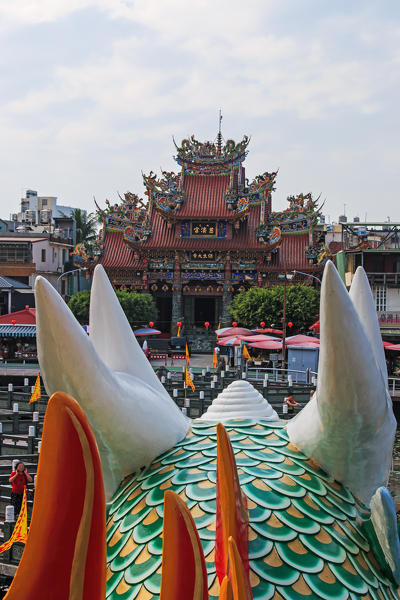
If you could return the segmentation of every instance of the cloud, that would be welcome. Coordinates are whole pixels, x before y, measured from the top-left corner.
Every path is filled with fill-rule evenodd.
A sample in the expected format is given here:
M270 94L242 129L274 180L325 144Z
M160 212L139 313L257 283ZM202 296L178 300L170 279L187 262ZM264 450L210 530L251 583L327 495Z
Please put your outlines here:
M64 27L64 37L73 45L76 22L83 10L94 29L99 15L114 26L104 43L107 52L84 52L73 62L62 56L47 66L39 80L29 80L13 98L4 93L1 99L0 135L7 141L7 153L15 154L23 143L22 156L40 171L43 163L53 165L57 174L64 159L75 173L74 178L94 177L93 162L111 164L114 171L97 177L107 187L118 186L125 167L134 163L139 174L123 176L140 183L140 169L157 166L172 167L170 135L185 136L194 131L200 137L211 137L217 125L217 111L222 106L227 136L239 135L253 127L253 164L265 170L265 160L295 168L302 156L311 155L319 163L312 146L325 128L335 130L343 124L359 127L363 119L380 118L387 112L389 99L398 97L399 75L397 70L399 30L382 16L373 14L359 3L359 10L347 11L338 7L322 11L318 2L308 2L309 12L287 0L280 2L252 0L245 6L236 0L215 2L203 0L189 4L182 0L134 2L129 0L34 0L0 4L0 29L9 36L16 30L26 34L26 52L36 53L41 38L35 35L38 26L43 37L48 27ZM341 140L335 139L329 149L340 149ZM85 29L89 47L92 33L90 25ZM81 174L77 168L78 163L86 166ZM325 147L322 139L317 146Z

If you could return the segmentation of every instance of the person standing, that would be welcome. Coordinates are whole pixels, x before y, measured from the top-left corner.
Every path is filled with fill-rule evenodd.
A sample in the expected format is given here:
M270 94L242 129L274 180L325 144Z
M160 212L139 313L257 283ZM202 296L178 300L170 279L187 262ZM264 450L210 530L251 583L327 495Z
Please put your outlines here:
M21 508L23 497L24 489L29 481L30 484L33 480L31 476L28 472L23 462L19 461L16 465L15 470L10 473L9 482L12 483L11 499L11 503L14 507L14 517L16 521L17 519Z

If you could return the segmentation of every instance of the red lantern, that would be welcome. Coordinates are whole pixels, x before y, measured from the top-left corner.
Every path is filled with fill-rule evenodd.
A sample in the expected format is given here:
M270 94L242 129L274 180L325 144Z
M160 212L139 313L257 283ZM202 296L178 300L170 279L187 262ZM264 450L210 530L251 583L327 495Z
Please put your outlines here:
M204 324L204 325L206 328L207 330L209 328L210 324L207 320Z
M264 328L265 327L265 323L266 322L262 321L260 323L261 328Z
M293 324L290 320L287 325L288 325L289 328L292 328L293 326Z
M154 322L152 321L149 322L149 327L152 328L154 327Z
M237 327L237 322L235 321L231 323L233 324L232 325L233 327Z
M11 321L11 322L14 327L16 325L16 321L14 320Z
M30 305L26 305L25 308L27 310L29 310L30 307L28 306Z
M181 327L182 324L181 321L179 321L175 324L179 327Z

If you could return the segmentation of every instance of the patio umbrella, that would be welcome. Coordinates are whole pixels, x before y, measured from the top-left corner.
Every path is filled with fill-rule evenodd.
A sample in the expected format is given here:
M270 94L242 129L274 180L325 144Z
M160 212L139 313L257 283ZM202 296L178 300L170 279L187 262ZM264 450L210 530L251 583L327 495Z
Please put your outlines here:
M157 335L161 334L161 331L155 329L149 328L140 328L133 331L133 333L137 336Z
M306 342L297 344L293 344L289 342L286 345L286 347L297 348L319 348L320 346L320 344L315 342Z
M320 333L320 322L318 319L314 324L309 327L309 330L314 331L314 333Z
M231 337L225 337L219 338L218 342L218 345L223 346L240 346L241 344L241 340L238 336L235 336Z
M263 329L258 329L254 330L253 329L254 333L264 334L273 333L271 334L282 335L283 333L283 331L278 329L269 328L265 328Z
M264 341L251 343L250 342L249 347L269 350L281 350L282 348L282 343L283 342L270 340L269 342L268 340Z
M254 342L269 341L273 340L276 341L280 341L279 338L274 337L261 334L256 334L254 335L246 335L248 336L242 335L238 336L238 338L246 342Z
M394 344L389 347L387 345L386 350L400 351L400 344Z
M390 343L392 342L383 341L382 343L385 349L391 349L394 344Z
M245 335L247 334L252 335L253 333L252 331L246 328L232 327L229 328L224 329L226 330L217 330L218 333L218 331L222 331L222 333L216 334L220 337L231 336Z
M287 345L300 345L307 344L311 342L318 344L320 343L320 339L312 336L308 336L300 334L297 335L286 337L286 341Z

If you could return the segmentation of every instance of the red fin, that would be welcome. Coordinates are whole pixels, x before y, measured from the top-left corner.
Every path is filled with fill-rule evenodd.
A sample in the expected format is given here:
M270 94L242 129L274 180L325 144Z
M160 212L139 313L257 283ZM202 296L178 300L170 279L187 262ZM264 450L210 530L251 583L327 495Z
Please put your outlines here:
M208 600L208 594L207 575L203 551L193 518L185 503L177 494L171 491L166 491L164 497L163 553L162 558L162 571L160 600Z
M234 539L230 536L229 541L229 573L231 584L232 584L233 600L252 600L251 590L237 546Z
M218 600L233 600L233 595L231 582L227 576L225 576L221 584L219 598Z
M75 400L66 394L57 392L50 398L46 412L38 468L34 505L27 543L19 566L11 586L6 596L7 600L65 600L105 600L106 553L105 508L104 489L99 454L94 436L84 413Z
M222 424L217 423L217 502L215 560L216 571L221 584L228 570L228 541L231 536L235 541L248 580L249 574L248 545L248 524L247 501L241 490L234 455L228 434Z

